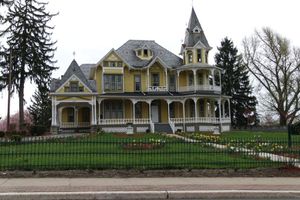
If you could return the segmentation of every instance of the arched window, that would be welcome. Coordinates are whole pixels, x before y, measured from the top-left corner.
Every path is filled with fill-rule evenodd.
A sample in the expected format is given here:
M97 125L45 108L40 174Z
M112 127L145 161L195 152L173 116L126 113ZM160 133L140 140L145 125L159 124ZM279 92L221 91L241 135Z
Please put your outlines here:
M192 63L193 61L193 55L192 51L188 51L187 54L187 59L188 63Z

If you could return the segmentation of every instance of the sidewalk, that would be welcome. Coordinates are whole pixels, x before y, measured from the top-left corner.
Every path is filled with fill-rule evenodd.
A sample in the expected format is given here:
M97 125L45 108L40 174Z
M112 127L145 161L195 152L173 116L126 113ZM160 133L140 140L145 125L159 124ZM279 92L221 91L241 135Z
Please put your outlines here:
M25 200L30 199L121 199L203 199L212 198L216 199L229 198L261 198L274 199L279 198L300 199L300 178L5 178L0 180L0 200L17 199Z

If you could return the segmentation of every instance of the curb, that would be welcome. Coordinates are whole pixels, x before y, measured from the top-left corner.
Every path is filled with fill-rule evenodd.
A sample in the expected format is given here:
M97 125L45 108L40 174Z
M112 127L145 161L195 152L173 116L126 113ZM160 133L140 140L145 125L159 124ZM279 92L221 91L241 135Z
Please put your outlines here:
M93 191L81 192L24 192L4 193L0 193L0 200L13 200L17 199L28 200L62 200L60 199L69 200L80 200L84 199L89 200L105 200L118 199L123 200L128 199L153 199L196 199L232 199L249 198L280 199L284 198L295 199L300 199L300 190L284 190L286 191L278 190L196 190L194 191L109 191L97 192Z

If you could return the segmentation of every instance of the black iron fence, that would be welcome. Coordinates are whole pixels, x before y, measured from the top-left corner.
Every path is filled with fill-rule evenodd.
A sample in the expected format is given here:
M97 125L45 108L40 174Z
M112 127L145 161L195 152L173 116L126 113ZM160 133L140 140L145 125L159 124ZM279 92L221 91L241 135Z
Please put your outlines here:
M95 135L97 136L91 136L64 138L32 138L12 141L3 139L0 142L0 170L46 170L79 169L183 169L197 169L228 168L246 168L281 167L285 166L300 167L300 141L293 141L293 146L289 148L286 140L229 139L223 139L211 136L205 136L195 139L185 139L171 138L160 136L141 138L116 138L109 136Z

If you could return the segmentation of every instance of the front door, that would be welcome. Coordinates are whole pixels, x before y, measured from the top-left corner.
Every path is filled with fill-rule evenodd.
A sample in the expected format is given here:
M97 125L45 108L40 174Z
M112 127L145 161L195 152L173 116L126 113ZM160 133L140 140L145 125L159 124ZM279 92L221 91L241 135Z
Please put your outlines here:
M159 121L159 106L157 105L152 105L151 110L151 118L153 123L158 123Z

